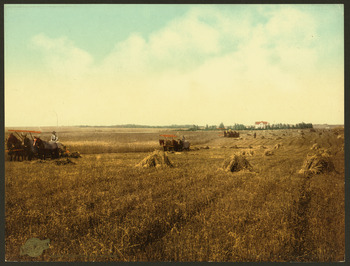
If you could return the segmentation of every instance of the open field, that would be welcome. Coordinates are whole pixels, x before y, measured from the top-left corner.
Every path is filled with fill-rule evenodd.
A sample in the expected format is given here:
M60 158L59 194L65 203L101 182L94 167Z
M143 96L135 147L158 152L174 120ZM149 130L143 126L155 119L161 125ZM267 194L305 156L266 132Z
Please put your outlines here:
M344 128L319 129L315 132L292 130L257 131L257 137L253 138L253 132L241 131L240 139L222 138L219 131L193 132L159 129L67 128L56 129L60 140L71 151L79 151L83 158L71 159L77 164L57 165L54 160L15 162L5 160L6 260L11 261L236 261L343 261L345 252L344 165ZM184 135L191 143L192 151L167 153L174 168L142 168L134 166L156 149L159 149L158 136L165 133ZM298 173L308 155L317 152L311 148L316 144L328 150L335 169L331 172L308 176ZM227 172L221 169L223 162L233 154L245 150L254 154L246 157L252 167L253 171ZM29 238L50 239L50 246L37 258L18 254L21 247ZM49 138L51 129L47 127L42 134L43 139ZM274 152L270 157L265 155L266 149ZM274 150L277 143L281 146Z

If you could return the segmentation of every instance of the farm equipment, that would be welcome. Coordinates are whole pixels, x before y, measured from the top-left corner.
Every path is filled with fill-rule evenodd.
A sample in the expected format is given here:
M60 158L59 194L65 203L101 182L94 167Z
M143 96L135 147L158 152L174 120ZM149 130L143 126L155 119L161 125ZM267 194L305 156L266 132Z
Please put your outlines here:
M179 151L188 150L190 149L190 145L189 141L185 140L185 138L176 140L175 138L178 136L174 135L160 135L159 143L162 148L163 146L164 151Z
M40 138L35 136L33 137L32 133L40 134L42 131L19 130L7 130L11 133L7 141L7 149L6 151L11 158L14 157L14 161L17 158L22 157L22 160L26 159L30 160L38 157L39 151L35 144L37 140L40 140ZM67 148L59 142L56 142L57 157L69 157L69 152ZM47 153L48 157L50 157L51 153ZM27 137L28 133L30 134L30 138Z
M225 130L224 133L224 137L238 138L240 137L240 133L235 131L229 130Z

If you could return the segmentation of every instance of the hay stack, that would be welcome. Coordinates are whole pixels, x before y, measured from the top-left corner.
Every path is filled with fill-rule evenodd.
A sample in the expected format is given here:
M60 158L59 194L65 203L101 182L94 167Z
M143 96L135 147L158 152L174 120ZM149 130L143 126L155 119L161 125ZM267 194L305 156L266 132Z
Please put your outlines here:
M312 155L308 155L302 167L299 172L301 174L307 174L305 175L314 174L319 174L333 171L334 169L334 165L332 161L331 162L331 157L326 153L319 153Z
M224 171L233 172L237 172L243 170L247 170L251 171L252 169L252 167L246 158L242 155L235 154L230 157L223 162L222 168Z
M164 151L162 151L156 150L148 156L143 159L140 163L135 166L139 167L148 168L157 167L155 168L164 167L173 167L173 165L170 161L168 157Z

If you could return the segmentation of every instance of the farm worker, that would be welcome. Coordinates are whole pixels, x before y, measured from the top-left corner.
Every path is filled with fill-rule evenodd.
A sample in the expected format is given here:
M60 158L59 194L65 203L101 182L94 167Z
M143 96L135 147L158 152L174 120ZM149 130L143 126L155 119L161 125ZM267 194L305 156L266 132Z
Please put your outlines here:
M58 141L58 136L57 136L55 131L53 131L51 137L51 141L56 142Z
M185 136L183 136L182 139L182 141L185 141Z
M254 138L256 138L256 132L254 132Z

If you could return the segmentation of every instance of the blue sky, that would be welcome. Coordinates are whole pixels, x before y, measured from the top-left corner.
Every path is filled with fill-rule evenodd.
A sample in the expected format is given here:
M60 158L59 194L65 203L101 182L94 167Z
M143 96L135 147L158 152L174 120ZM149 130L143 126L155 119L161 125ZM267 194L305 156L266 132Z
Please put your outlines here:
M55 125L59 117L59 125L105 125L131 123L157 125L182 124L218 124L223 121L227 126L235 123L252 124L260 119L273 123L296 123L301 122L341 124L344 118L344 18L342 5L42 5L5 5L5 126L34 126Z

